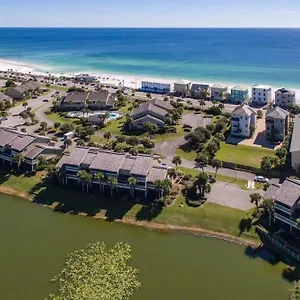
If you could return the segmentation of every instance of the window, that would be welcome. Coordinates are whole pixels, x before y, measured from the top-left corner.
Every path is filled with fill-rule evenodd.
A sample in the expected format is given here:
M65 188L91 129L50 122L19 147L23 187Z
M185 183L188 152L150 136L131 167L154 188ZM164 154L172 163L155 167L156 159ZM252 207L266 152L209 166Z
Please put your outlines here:
M241 119L244 117L240 116L240 120Z
M261 94L262 93L259 93L259 97Z
M245 127L248 128L248 124L246 124Z

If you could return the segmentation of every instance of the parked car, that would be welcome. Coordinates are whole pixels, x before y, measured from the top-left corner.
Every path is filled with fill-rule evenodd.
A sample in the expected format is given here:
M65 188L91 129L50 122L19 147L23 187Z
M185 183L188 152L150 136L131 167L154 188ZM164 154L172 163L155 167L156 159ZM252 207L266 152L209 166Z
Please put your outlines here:
M0 119L3 121L7 120L9 119L5 116L4 116Z
M269 179L262 176L255 176L254 181L263 183L267 183L269 180Z
M44 99L43 102L49 102L49 100L48 99Z

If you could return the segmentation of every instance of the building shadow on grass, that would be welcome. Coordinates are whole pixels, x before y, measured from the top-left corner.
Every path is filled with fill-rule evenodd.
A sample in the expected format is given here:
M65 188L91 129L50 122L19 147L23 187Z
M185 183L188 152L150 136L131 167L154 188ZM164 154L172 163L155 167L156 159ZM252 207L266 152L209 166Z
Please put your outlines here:
M118 219L122 219L132 208L135 204L134 200L129 200L128 197L124 197L124 192L122 195L116 192L111 198L109 191L100 193L98 189L92 189L87 193L83 193L80 187L75 184L65 185L54 184L51 180L47 179L36 185L30 192L33 196L34 202L43 205L51 206L56 212L75 214L83 214L91 217L96 215L99 213L103 213L109 222Z

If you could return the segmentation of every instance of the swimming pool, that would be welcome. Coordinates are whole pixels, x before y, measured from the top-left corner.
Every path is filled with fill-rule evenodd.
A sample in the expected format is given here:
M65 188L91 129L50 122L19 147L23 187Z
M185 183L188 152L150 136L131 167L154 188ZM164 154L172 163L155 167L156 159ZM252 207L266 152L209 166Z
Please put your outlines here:
M108 113L108 117L107 121L115 120L123 117L123 113L116 111L112 112L104 111L96 111L88 113L87 114L80 111L70 111L72 112L68 112L67 117L72 118L82 118L84 117L90 119L99 118L99 116L106 115L104 114Z

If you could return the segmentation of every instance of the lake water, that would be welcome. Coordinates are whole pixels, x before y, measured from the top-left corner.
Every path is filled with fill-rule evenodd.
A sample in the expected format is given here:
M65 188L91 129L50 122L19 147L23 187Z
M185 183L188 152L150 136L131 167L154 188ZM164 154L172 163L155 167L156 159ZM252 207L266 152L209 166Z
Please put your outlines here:
M263 300L267 299L278 300L287 299L287 294L290 284L282 278L283 264L272 265L259 258L252 259L245 255L245 247L217 240L182 234L175 234L159 233L148 230L110 223L98 220L92 220L82 217L56 213L48 209L14 197L0 195L0 299L11 300L42 300L56 288L48 281L62 269L65 255L77 249L84 248L89 242L103 241L109 246L120 241L127 242L132 246L134 259L131 264L140 270L139 278L142 283L142 287L131 299L136 300L140 299L147 300L159 299L170 300L191 300L195 299L212 300L228 299L233 300Z

